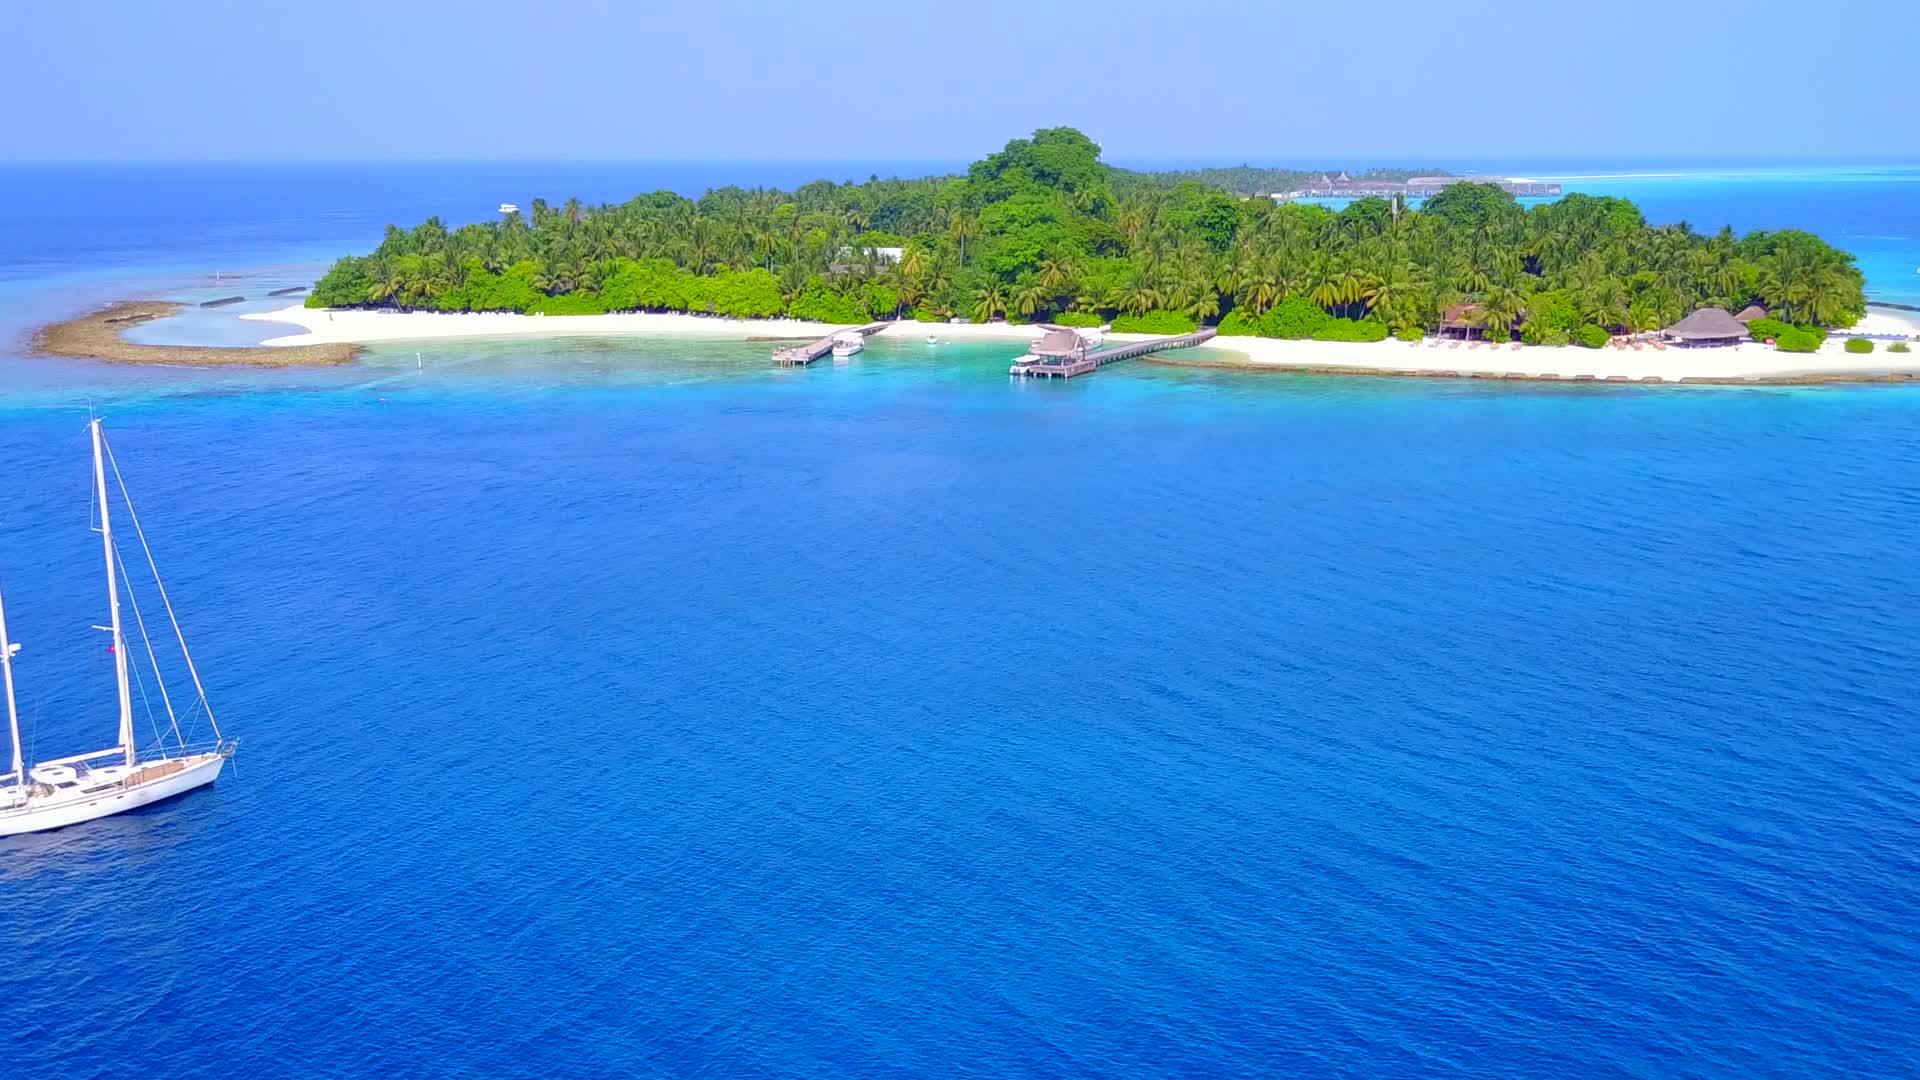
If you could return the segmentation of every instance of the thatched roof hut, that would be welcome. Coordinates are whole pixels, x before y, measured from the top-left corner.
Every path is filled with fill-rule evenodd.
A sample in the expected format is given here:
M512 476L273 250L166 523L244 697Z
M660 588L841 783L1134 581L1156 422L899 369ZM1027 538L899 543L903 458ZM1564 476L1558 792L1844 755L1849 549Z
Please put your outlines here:
M1741 324L1748 324L1755 320L1768 317L1768 313L1765 308L1757 304L1751 304L1732 317Z
M1747 327L1720 307L1706 307L1695 311L1664 331L1665 337L1685 345L1717 345L1734 344L1748 339Z
M1077 359L1084 355L1086 348L1085 340L1070 328L1057 328L1050 330L1040 338L1032 350L1033 355L1043 358L1058 358Z
M1526 321L1529 316L1525 308L1515 311L1508 327L1489 329L1486 307L1479 303L1466 303L1447 306L1441 314L1440 329L1443 336L1457 334L1467 340L1479 335L1492 340L1507 340L1511 335L1511 329Z

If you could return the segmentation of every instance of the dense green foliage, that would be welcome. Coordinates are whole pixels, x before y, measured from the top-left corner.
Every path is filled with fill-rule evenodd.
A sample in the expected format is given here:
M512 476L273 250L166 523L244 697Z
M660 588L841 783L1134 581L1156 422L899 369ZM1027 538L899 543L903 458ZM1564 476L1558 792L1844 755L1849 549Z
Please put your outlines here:
M1779 351L1793 353L1811 353L1817 351L1822 343L1821 337L1815 333L1795 327L1791 327L1775 337L1775 346Z
M1874 342L1870 340L1861 338L1849 338L1844 344L1845 352L1859 354L1873 353L1875 347Z
M1394 336L1399 340L1406 342L1416 342L1422 340L1425 335L1423 330L1416 326L1405 326L1394 332Z
M1773 343L1787 351L1813 351L1806 348L1796 348L1788 349L1784 343L1791 338L1799 345L1804 337L1812 337L1815 349L1827 338L1827 330L1815 323L1802 323L1797 326L1772 317L1765 317L1754 320L1748 324L1749 334L1756 341Z
M1897 341L1888 346L1888 352L1893 353L1906 353L1910 352L1910 348L1906 342L1902 341Z
M1437 327L1447 306L1472 302L1488 334L1558 342L1589 326L1633 331L1665 326L1704 304L1735 310L1757 300L1789 323L1847 325L1864 311L1862 279L1851 258L1803 231L1697 234L1684 224L1651 228L1631 202L1576 194L1526 210L1498 187L1458 183L1414 210L1378 197L1358 200L1342 210L1237 196L1212 174L1138 174L1105 167L1093 142L1073 129L1055 127L1011 142L958 176L845 184L818 181L790 192L720 188L694 201L662 191L603 207L533 201L528 215L450 229L434 218L410 230L392 226L371 255L341 259L315 287L309 305L568 314L626 310L684 311L741 316L790 315L845 324L906 313L927 321L1136 316L1168 311L1233 332L1295 337L1381 333L1320 324L1333 317L1398 330Z
M1061 326L1090 328L1102 326L1105 321L1099 314L1086 312L1067 311L1057 314L1052 321Z
M1137 333L1167 335L1177 335L1190 333L1197 329L1197 322L1190 314L1174 311L1153 311L1142 314L1123 314L1114 319L1110 328L1117 333Z
M1358 320L1336 317L1311 302L1297 298L1290 298L1264 313L1255 315L1247 308L1235 308L1219 325L1219 333L1224 336L1257 336L1296 340L1368 342L1385 340L1391 335L1410 341L1422 338L1425 332L1417 326L1405 326L1395 333L1377 319Z
M1289 297L1255 319L1261 336L1298 340L1312 338L1335 317L1312 302L1298 297Z
M1589 323L1579 327L1575 333L1574 340L1580 345L1587 348L1600 348L1605 346L1611 337L1605 329L1597 325Z
M1385 324L1377 321L1333 318L1320 326L1313 334L1313 340L1373 342L1386 340L1390 333Z

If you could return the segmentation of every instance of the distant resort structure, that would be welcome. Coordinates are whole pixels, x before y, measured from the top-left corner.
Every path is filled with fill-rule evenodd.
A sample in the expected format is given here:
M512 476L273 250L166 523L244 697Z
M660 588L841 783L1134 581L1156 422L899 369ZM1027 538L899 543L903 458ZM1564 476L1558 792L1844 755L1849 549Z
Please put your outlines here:
M1517 178L1494 176L1432 176L1412 177L1404 181L1376 179L1354 179L1344 172L1332 175L1322 174L1309 181L1302 189L1272 193L1271 198L1282 202L1305 198L1349 198L1382 197L1425 198L1436 194L1455 184L1468 183L1492 184L1513 195L1524 197L1557 197L1563 194L1562 185Z

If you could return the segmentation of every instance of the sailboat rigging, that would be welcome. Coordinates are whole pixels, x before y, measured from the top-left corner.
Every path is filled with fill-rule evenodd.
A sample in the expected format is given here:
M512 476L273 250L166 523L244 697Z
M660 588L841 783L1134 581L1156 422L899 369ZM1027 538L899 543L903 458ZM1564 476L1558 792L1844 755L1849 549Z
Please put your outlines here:
M3 674L11 747L11 770L0 778L0 836L47 830L124 812L212 783L238 745L221 734L146 538L98 419L90 421L94 496L97 501L108 597L109 624L95 628L111 635L118 710L117 743L109 748L26 765L15 695L14 658L20 647L12 642L6 627L4 599L0 597L0 670ZM192 744L183 735L121 553L114 539L107 480L110 465L126 512L193 684L197 711L204 715L214 735L210 743ZM173 734L171 747L162 732L144 754L135 734L127 643L121 605L122 583Z

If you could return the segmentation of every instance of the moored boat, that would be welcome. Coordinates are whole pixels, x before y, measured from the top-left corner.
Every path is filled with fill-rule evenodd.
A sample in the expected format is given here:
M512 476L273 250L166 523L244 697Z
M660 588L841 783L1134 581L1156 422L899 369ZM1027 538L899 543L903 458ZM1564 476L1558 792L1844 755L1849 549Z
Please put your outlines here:
M14 681L14 658L19 650L7 633L3 598L0 602L0 674L3 678L11 745L11 769L0 777L0 836L43 831L121 813L213 783L238 745L221 734L147 544L97 419L91 423L94 484L105 563L110 623L96 629L110 634L118 702L118 742L104 749L42 761L29 767L24 760ZM113 538L106 474L110 463L126 510L192 682L195 702L185 716L176 714L130 583L127 594L146 654L153 667L172 742L163 733L146 749L136 743L121 599L125 562ZM213 733L210 741L195 744L182 730L183 720L190 731L201 714Z
M848 357L863 350L864 346L865 336L858 331L842 331L832 335L832 355L841 358Z

